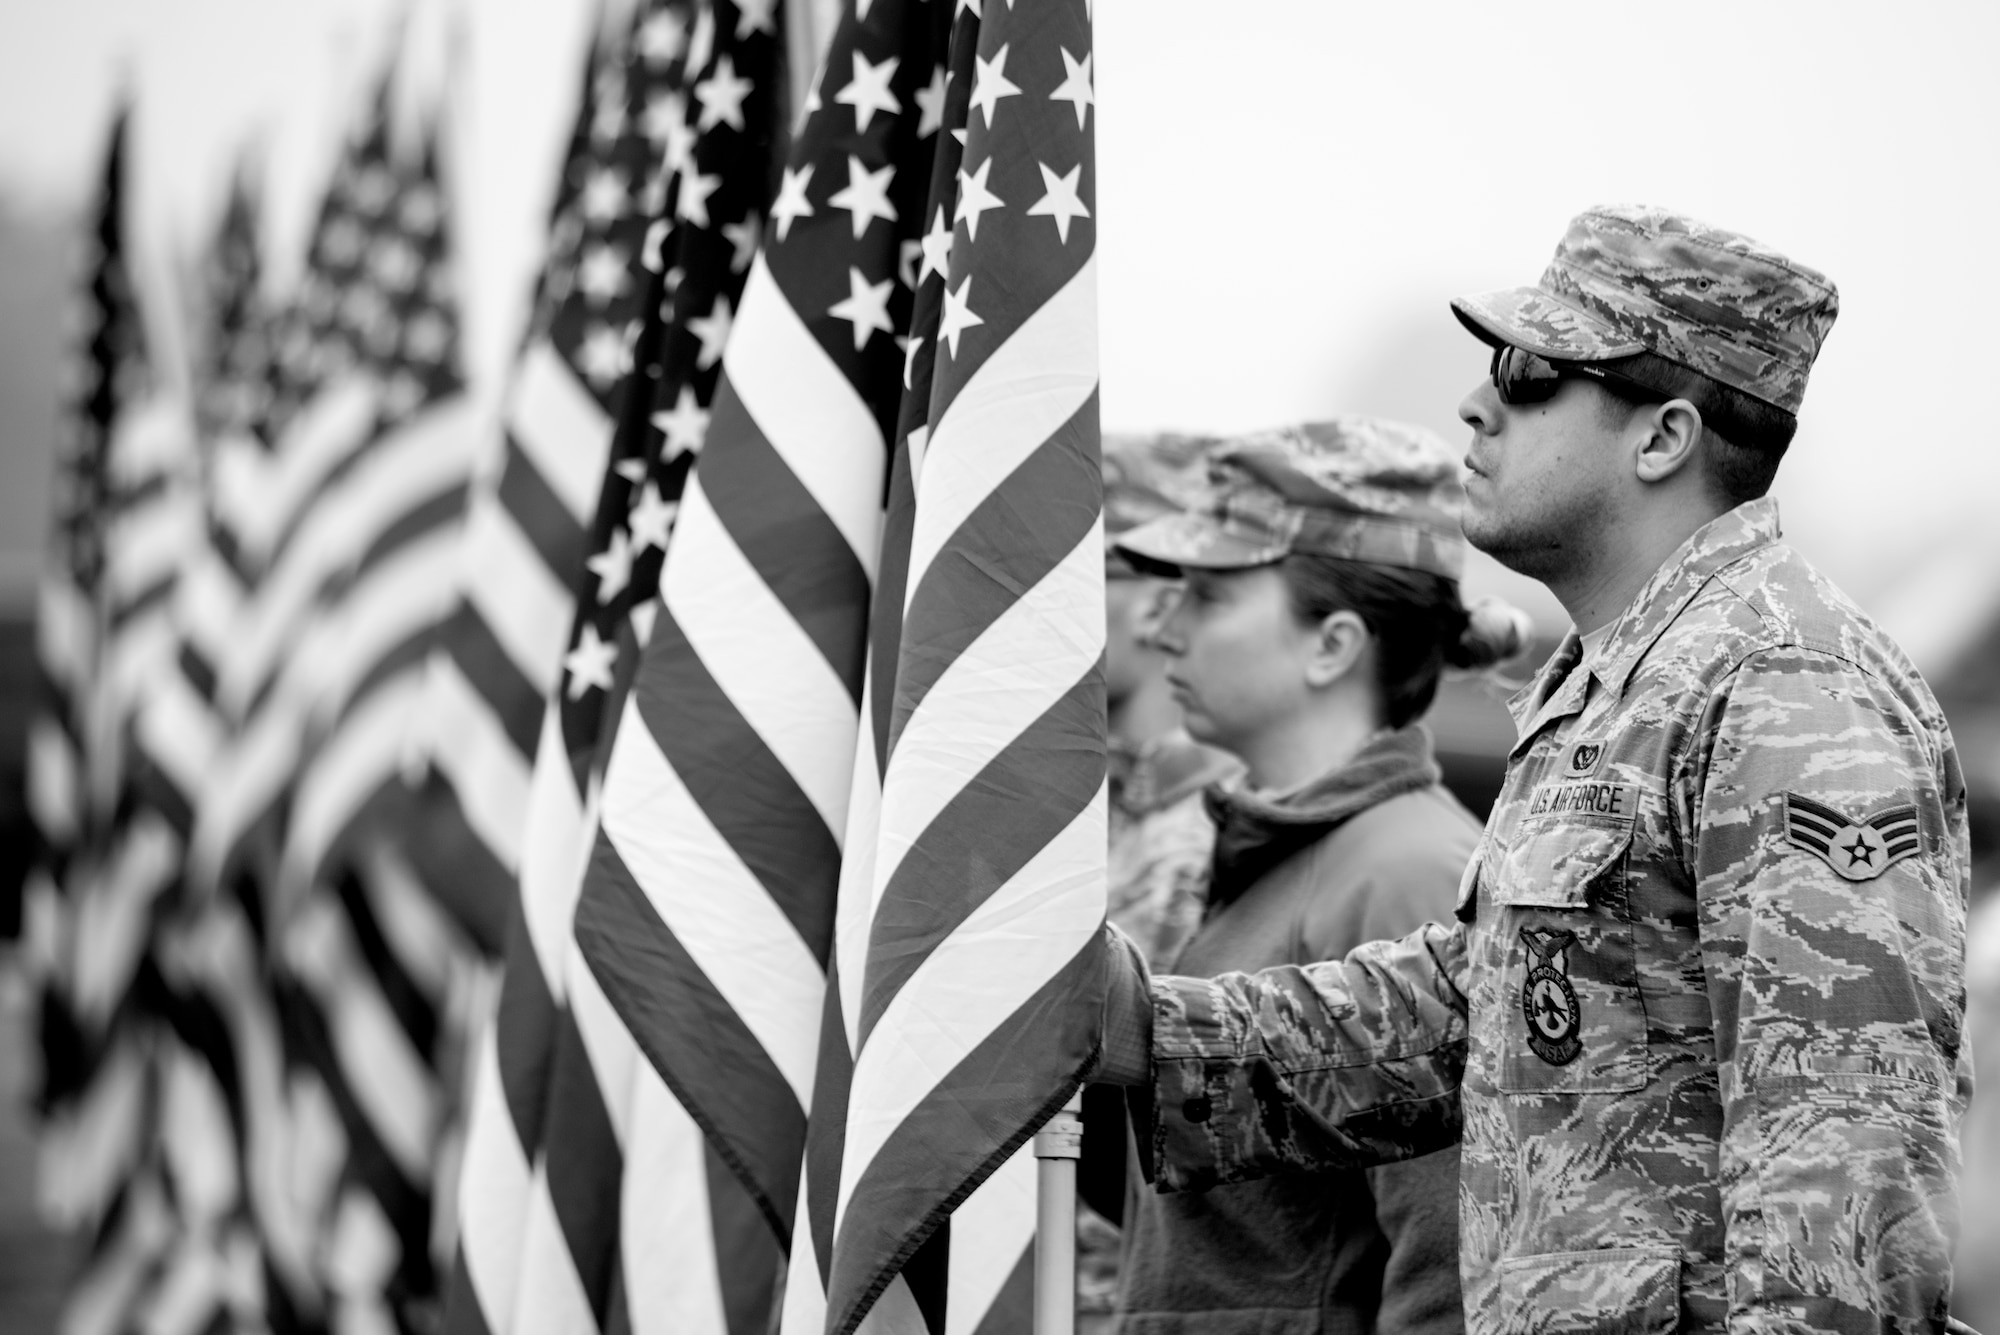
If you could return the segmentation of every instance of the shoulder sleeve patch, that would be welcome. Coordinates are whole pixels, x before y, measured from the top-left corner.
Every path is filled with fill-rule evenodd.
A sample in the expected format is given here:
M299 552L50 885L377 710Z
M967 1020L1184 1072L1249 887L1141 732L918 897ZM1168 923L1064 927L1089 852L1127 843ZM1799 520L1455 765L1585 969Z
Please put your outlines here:
M1830 806L1788 791L1785 795L1785 826L1787 841L1824 861L1834 872L1851 881L1871 880L1896 862L1917 852L1922 844L1917 808L1905 802L1864 818L1855 817Z

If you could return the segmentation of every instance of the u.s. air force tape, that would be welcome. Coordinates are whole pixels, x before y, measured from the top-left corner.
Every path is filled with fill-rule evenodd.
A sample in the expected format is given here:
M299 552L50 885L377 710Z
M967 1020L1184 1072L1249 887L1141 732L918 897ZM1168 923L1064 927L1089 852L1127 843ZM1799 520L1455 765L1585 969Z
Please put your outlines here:
M1636 810L1636 788L1631 784L1608 782L1568 782L1543 784L1534 791L1527 814L1530 818L1547 815L1570 814L1630 819Z

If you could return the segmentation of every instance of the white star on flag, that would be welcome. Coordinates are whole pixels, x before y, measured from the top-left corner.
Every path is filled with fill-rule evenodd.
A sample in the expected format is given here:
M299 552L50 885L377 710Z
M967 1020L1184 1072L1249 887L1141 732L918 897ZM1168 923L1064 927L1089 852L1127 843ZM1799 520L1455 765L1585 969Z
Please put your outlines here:
M947 75L947 69L941 64L934 67L929 85L913 94L920 112L918 135L920 139L933 135L943 125Z
M397 238L379 244L370 253L370 268L384 286L401 291L408 291L413 287L422 270L422 260L415 247Z
M701 407L691 386L683 385L672 411L657 411L652 414L650 421L665 437L666 448L665 459L669 463L684 453L699 453L703 445L710 418L709 412Z
M577 355L580 368L591 381L601 386L610 386L630 368L630 342L621 331L604 325L590 330L580 344Z
M736 77L732 56L725 52L717 62L713 76L696 85L695 95L702 108L697 129L705 132L721 122L740 132L746 127L741 105L754 86L753 80Z
M413 189L406 193L399 207L400 223L407 232L430 233L436 231L442 216L443 207L439 192L426 186Z
M569 678L566 688L568 698L576 701L591 689L608 690L612 684L612 671L617 659L617 645L604 642L594 624L586 623L576 646L565 655L563 663Z
M972 278L968 274L955 293L947 286L945 294L945 303L938 331L938 338L946 343L953 358L957 356L959 335L965 330L984 323L984 319L971 311L969 304L969 289Z
M872 64L857 50L852 53L852 79L835 96L835 101L853 108L857 132L865 132L877 110L893 115L901 112L901 105L889 86L900 63L900 57L892 57L878 64Z
M657 145L666 145L675 132L686 127L686 102L682 94L675 90L658 92L651 96L642 115L642 132L648 140ZM681 164L669 161L668 166L678 169Z
M662 152L662 162L666 169L675 172L687 172L693 165L693 151L698 138L698 131L688 122L683 105L681 117L667 125Z
M738 19L734 35L738 41L746 39L753 33L762 32L775 35L774 13L777 0L738 0Z
M1005 67L1009 52L1009 45L1002 45L990 62L975 56L975 74L968 115L972 106L982 110L987 128L991 128L996 104L1001 98L1018 95L1022 90L1005 76Z
M942 205L935 210L933 225L920 240L923 262L918 278L919 284L932 273L948 280L950 255L953 236L952 227L947 222Z
M1079 199L1078 188L1082 167L1080 163L1063 176L1058 177L1046 164L1038 163L1044 181L1046 192L1043 198L1027 209L1029 216L1048 216L1055 220L1061 240L1066 244L1069 223L1075 218L1091 216L1089 210Z
M703 174L691 172L682 176L676 204L676 217L686 220L699 228L707 228L710 222L706 200L721 186L722 178L720 174Z
M625 173L609 166L592 169L580 194L579 206L584 216L593 222L603 224L617 219L626 211L629 194L629 181Z
M753 260L761 238L761 218L753 211L738 223L723 224L721 231L725 239L731 243L733 250L730 265L732 273L745 272Z
M621 81L611 82L611 91L600 97L600 103L593 118L591 129L592 138L600 144L609 146L624 134L627 122L623 94L624 85Z
M599 603L610 603L630 582L635 552L624 528L613 529L609 546L603 551L587 559L585 564L598 578L597 599Z
M1066 71L1065 80L1049 95L1049 100L1062 100L1071 102L1076 113L1079 130L1085 128L1089 108L1094 104L1091 69L1094 53L1086 54L1081 62L1076 61L1065 48L1060 50Z
M904 286L914 290L918 285L916 266L922 256L922 243L920 239L906 239L900 243L897 267L897 279Z
M720 360L729 336L733 315L727 295L718 295L709 315L689 319L687 329L700 340L701 345L697 358L697 369L706 370Z
M630 509L628 519L635 554L649 547L665 548L678 510L678 503L664 500L656 484L649 480Z
M829 197L829 205L849 211L852 217L854 239L859 241L874 218L893 222L898 216L895 206L888 200L887 192L896 170L892 164L870 173L858 157L850 154L848 158L849 181L847 186Z
M792 222L799 218L814 216L816 210L808 200L806 192L815 169L812 163L798 169L784 167L777 196L771 206L771 217L775 224L777 239L782 242L785 238Z
M622 293L630 283L625 257L616 247L606 244L597 244L589 247L578 266L577 284L585 293L598 302L610 301Z
M925 340L920 336L899 336L897 340L905 356L903 380L905 390L909 390L913 387L914 359Z
M953 222L965 221L968 227L968 236L975 240L980 214L993 208L1004 206L1004 201L987 189L986 183L992 164L991 156L981 163L976 172L969 174L962 168L958 172L960 192Z
M644 21L638 32L637 45L642 56L651 63L662 64L677 58L684 49L687 35L685 25L680 15L672 9L662 9Z
M862 350L874 331L892 332L894 327L887 313L889 297L894 285L892 280L886 279L876 284L869 284L859 267L849 266L850 295L829 308L828 315L848 321L853 325L854 346L857 352Z

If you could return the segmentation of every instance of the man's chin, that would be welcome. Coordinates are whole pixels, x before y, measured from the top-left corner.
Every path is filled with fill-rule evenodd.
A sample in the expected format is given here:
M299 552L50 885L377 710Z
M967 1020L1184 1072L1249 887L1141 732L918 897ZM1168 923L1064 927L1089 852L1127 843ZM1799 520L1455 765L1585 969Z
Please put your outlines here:
M1466 525L1465 534L1468 544L1513 572L1544 583L1563 576L1573 568L1573 549L1559 539L1494 528L1482 529L1476 535L1473 526Z

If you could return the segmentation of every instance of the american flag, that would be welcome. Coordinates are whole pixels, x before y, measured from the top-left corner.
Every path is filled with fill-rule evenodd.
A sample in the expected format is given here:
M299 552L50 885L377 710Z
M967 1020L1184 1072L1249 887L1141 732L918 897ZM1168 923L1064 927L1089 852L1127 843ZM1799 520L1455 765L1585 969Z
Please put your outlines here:
M508 873L501 898L508 912L498 1014L478 1040L458 1207L459 1239L445 1307L448 1330L501 1333L512 1329L526 1217L561 994L561 955L545 966L529 927L527 890L516 886L541 861L522 845L546 842L547 794L537 803L530 778L547 693L557 680L596 493L601 493L614 420L580 367L582 348L640 315L629 277L600 295L575 283L589 221L595 219L601 247L621 222L632 245L634 171L645 154L620 164L612 160L631 140L627 85L633 74L650 75L653 64L631 68L634 32L628 28L616 39L596 33L557 193L535 312L500 437L501 457L472 499L467 523L463 602L445 628L435 679L433 762L457 791L475 829L486 830L492 861ZM580 208L582 188L592 181L619 186L619 201Z
M835 37L771 209L771 224L736 320L709 438L667 559L662 609L611 748L599 838L575 926L591 967L644 1050L791 1247L785 1329L852 1329L886 1288L892 1314L957 1331L1012 1311L1032 1226L1032 1167L994 1172L1074 1087L1090 1054L1096 1004L1088 944L1102 916L1104 836L1093 237L1089 219L1089 26L1080 3L1013 17L878 0L850 11Z
M91 845L59 923L60 984L50 1016L71 1015L78 1025L50 1029L52 1055L83 1062L88 1075L73 1116L56 1122L46 1138L46 1185L59 1217L103 1221L91 1262L77 1282L65 1320L74 1332L119 1329L143 1313L156 1322L193 1324L260 1311L263 1291L260 1252L244 1194L240 1134L247 1103L243 1071L254 1063L232 1028L228 1007L203 970L201 943L209 902L188 894L181 870L198 780L217 733L186 673L187 608L210 543L203 529L196 436L183 400L158 386L145 388L133 284L121 270L117 174L122 156L123 125L116 135L100 238L86 434L99 442L101 469L88 495L92 513L72 515L71 525L93 524L98 561L93 602L99 649L88 682L91 745L83 806Z
M855 809L872 806L873 840L852 832L842 886L837 991L828 999L854 1063L844 1077L845 1116L816 1108L813 1229L822 1236L826 1330L852 1331L880 1297L891 1324L956 1327L971 1285L1020 1322L1033 1208L1033 1163L1017 1149L1075 1088L1093 1052L1098 983L1089 946L1103 917L1105 829L1101 659L1103 634L1094 257L1091 32L1086 3L1076 0L961 19L952 53L954 87L968 87L964 109L949 107L963 154L936 165L912 363L871 641L870 727L864 728Z
M703 443L723 345L756 241L771 163L781 48L774 5L702 3L642 7L611 92L586 118L625 149L633 195L620 214L622 285L638 298L615 392L617 427L603 477L560 676L543 723L523 842L521 889L495 1040L483 1056L462 1208L465 1236L448 1315L454 1330L763 1330L779 1256L739 1185L705 1163L700 1133L647 1065L577 957L570 933L602 759L600 740L628 684L689 470ZM591 325L604 295L584 292L580 275L556 277L548 289Z
M113 127L91 243L75 389L58 460L56 546L44 574L36 631L45 685L44 708L31 724L28 785L41 843L27 902L27 938L39 972L44 1067L41 1196L45 1214L90 1234L89 1287L103 1294L94 1305L115 1319L144 1285L173 1240L173 1213L147 1108L158 1086L158 1013L147 967L155 914L176 885L176 836L128 784L130 715L172 578L157 552L138 542L169 489L158 424L144 421L153 405L145 334L128 254L125 188L131 116L121 108ZM89 1301L72 1305L71 1320L88 1325L94 1313Z
M76 358L74 401L62 422L55 477L54 542L43 567L35 627L42 698L29 726L26 776L28 805L37 835L24 900L24 936L41 975L40 1015L44 1068L41 1109L55 1127L71 1113L92 1078L92 1049L65 974L71 911L100 851L92 791L98 665L103 637L101 608L111 435L131 382L126 368L144 355L123 250L123 193L129 114L121 109L112 128L91 242L89 289L82 308L82 355Z
M432 1197L449 1129L449 1093L438 1072L454 1046L473 946L414 861L404 774L430 646L443 614L477 434L477 418L456 370L457 320L447 261L445 198L430 132L411 133L399 150L384 79L367 124L335 169L296 306L279 322L265 426L216 442L212 480L219 544L249 578L216 666L214 704L231 732L198 799L191 867L199 891L242 906L247 928L224 927L208 944L212 964L249 953L260 960L263 998L241 988L233 1012L245 1032L277 1025L282 1069L258 1074L258 1107L276 1111L246 1128L249 1185L281 1322L420 1320L435 1298Z

